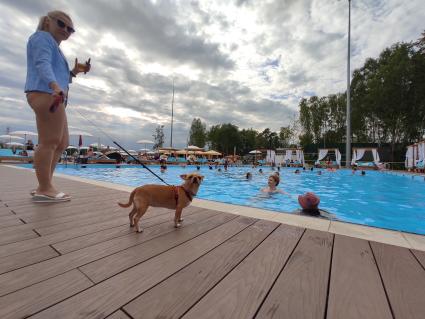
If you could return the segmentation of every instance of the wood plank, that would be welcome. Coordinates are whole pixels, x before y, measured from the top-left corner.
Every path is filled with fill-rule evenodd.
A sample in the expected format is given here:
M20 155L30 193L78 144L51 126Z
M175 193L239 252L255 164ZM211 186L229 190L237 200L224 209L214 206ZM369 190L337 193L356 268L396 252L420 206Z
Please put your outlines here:
M94 212L81 213L83 214L76 213L73 215L63 217L53 218L43 220L25 224L21 222L15 226L10 226L6 229L0 229L0 233L3 233L3 231L18 231L26 229L36 229L61 224L72 222L77 220L81 220L91 218L106 216L111 216L118 217L123 215L118 215L117 211L112 211L98 212L92 211ZM18 215L14 218L19 220Z
M36 263L45 260L55 257L60 256L55 250L48 246L43 247L9 256L6 258L0 258L0 274Z
M105 229L116 227L122 225L128 225L128 217L121 217L114 220L110 220L99 224L94 224L81 227L77 229L73 229L67 230L62 232L23 241L0 246L0 258L15 254L16 253L22 252L49 245L59 242L91 233Z
M28 230L23 230L19 232L0 232L0 245L4 245L17 242L23 241L28 239L35 238L39 237L35 232L30 229L26 229Z
M24 223L20 220L18 216L14 215L10 215L8 216L4 216L0 217L0 233L5 229L3 228L8 228L12 226L23 225Z
M173 249L167 251L136 266L131 268L80 293L35 315L33 319L40 318L58 318L65 319L70 318L74 319L81 318L87 319L104 317L116 311L123 305L127 303L145 291L181 269L243 230L252 223L252 219L244 217L237 217L224 224L209 231Z
M36 232L43 236L63 231L81 227L81 226L101 223L104 222L115 219L123 215L118 213L123 212L118 210L108 212L108 213L92 216L87 218L83 218L67 222L49 226L38 228L34 228Z
M87 207L93 210L97 207L101 207L104 208L109 206L111 207L113 206L118 207L116 203L120 197L115 195L109 197L104 194L94 194L91 196L77 201L73 197L71 201L61 203L60 207L54 203L34 203L31 198L25 200L19 204L12 205L8 203L10 209L18 215L21 216L31 215L35 213L41 214L43 216L44 211L44 215L59 214L69 213L73 211L83 211ZM106 202L104 199L105 197L109 199Z
M119 310L107 317L107 319L132 319L127 315L121 310Z
M370 242L371 246L376 259L377 264L381 274L384 284L395 318L424 318L425 310L425 271L411 253L408 249L375 242Z
M77 270L73 270L66 273L42 282L2 297L0 297L0 317L3 319L25 318L35 313L83 290L93 285L82 273Z
M411 250L413 254L414 254L421 264L424 269L425 267L425 252L423 251L415 250Z
M259 221L250 226L237 235L216 248L212 251L161 283L139 297L124 307L125 311L134 318L179 318L216 284L266 238L279 224L267 221Z
M304 229L291 226L281 225L240 264L189 311L182 318L252 318L284 265L294 249L303 233Z
M360 318L381 319L392 318L391 311L389 305L373 255L368 242L364 240L338 235L335 235L331 275L328 304L327 318L330 319L356 319Z
M146 260L167 250L177 246L202 234L222 224L222 220L217 220L217 222L212 222L195 224L191 227L184 227L160 237L153 241L148 242L142 245L136 245L114 254L95 261L81 267L80 270L88 276L93 282L97 283L106 279L133 266ZM226 216L226 221L236 218L236 215Z
M73 225L85 225L94 224L97 219L99 222L104 221L109 217L109 219L116 218L123 215L118 215L118 211L107 211L105 212L96 212L86 213L83 215L75 214L74 216L70 216L58 218L54 218L45 220L38 222L25 224L21 222L19 225L11 226L4 228L0 228L0 235L9 234L26 230L34 230L41 235L47 235L51 233L57 232L56 229L49 229L48 227L56 226L58 228L63 225L62 231L74 228ZM43 229L40 233L39 229ZM88 223L84 223L85 220ZM45 232L46 234L41 233Z
M0 207L0 216L9 216L14 215L11 209L5 206L3 205L5 204L0 203L1 204Z
M134 228L129 227L128 223L124 225L104 230L90 234L71 239L52 245L54 248L62 254L64 254L80 249L94 245L103 241L110 240L110 239L130 234L134 232ZM162 213L150 218L143 218L141 222L141 227L145 228L162 223L168 223L173 220L174 212L169 212L168 210ZM189 212L185 212L185 217L194 214L199 213L207 210L203 209L197 210L190 210Z
M302 238L275 283L269 294L265 300L258 313L257 318L323 318L325 313L330 265L333 240L333 234L314 230L306 230Z
M149 241L154 238L172 232L176 232L174 226L169 224L162 224L148 228L141 234L137 233L133 233L128 236L120 237L64 255L13 271L0 275L0 296L10 293L28 286L42 281L107 256L136 245ZM205 218L210 212L191 215L185 221L187 226L184 228L199 228L200 226L196 224L198 220L206 229L210 229L231 219L236 217L235 215L223 214L216 215L209 218ZM192 221L193 225L188 224Z
M88 225L77 228L64 231L36 238L0 246L0 257L5 257L10 255L53 244L70 239L107 229L124 225L128 225L129 221L127 215L97 224ZM152 209L151 212L145 213L149 215L142 219L142 227L145 223L149 224L151 222L146 222L151 218L156 218L158 214L161 215L164 210L162 209ZM193 212L194 211L201 211L201 208L193 207ZM187 210L188 212L192 209L190 206Z

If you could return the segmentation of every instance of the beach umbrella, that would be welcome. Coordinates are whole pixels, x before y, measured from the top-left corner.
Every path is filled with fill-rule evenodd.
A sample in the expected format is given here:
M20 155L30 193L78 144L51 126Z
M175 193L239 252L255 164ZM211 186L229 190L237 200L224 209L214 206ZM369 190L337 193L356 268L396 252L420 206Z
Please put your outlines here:
M5 144L9 146L10 147L14 147L12 146L19 147L23 147L24 145L24 144L17 142L9 142Z
M253 150L248 153L250 154L254 154L255 156L254 160L256 163L257 154L261 154L262 152L258 150Z
M11 139L20 140L24 140L24 138L17 136L15 136L6 134L4 135L0 135L0 140L8 140L10 142L13 140Z
M214 150L210 150L205 152L202 154L206 155L221 156L223 154Z
M190 145L185 149L195 151L200 151L204 149L194 145Z
M15 135L24 136L24 139L26 143L27 136L38 136L38 134L34 132L30 131L12 131L14 132L10 132L10 135Z
M128 153L131 155L137 155L137 151L131 149L127 151L129 152Z
M82 137L85 136L92 137L94 136L90 133L84 131L80 131L76 130L77 131L70 131L69 134L71 136L79 136L79 140L78 145L81 147L83 145L82 141Z
M154 144L154 142L150 140L145 139L141 139L141 140L136 141L136 143L141 144L143 144L145 149L147 148L147 144Z

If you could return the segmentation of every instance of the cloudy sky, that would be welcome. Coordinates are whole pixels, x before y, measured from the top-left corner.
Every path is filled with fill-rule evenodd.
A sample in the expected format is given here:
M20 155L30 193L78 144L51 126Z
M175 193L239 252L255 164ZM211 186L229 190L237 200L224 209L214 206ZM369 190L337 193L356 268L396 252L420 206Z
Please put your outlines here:
M76 31L61 47L71 65L76 56L82 61L90 57L92 62L92 72L78 77L71 86L68 119L71 130L83 130L92 133L96 138L87 138L87 142L97 141L97 136L104 144L112 144L96 127L97 126L128 147L137 148L136 139L151 139L156 125L164 125L167 147L170 143L171 103L173 78L175 86L173 146L185 147L192 119L198 117L209 126L229 122L243 128L264 129L268 127L275 131L291 122L296 114L299 98L345 91L346 82L346 63L348 0L322 0L126 0L118 1L96 0L0 0L0 134L4 134L8 126L12 130L36 130L34 116L26 102L23 90L26 74L26 41L35 29L40 16L51 10L59 9L69 13L73 19ZM396 42L416 40L425 28L425 4L423 0L352 0L352 68L360 67L367 57L377 57L384 48ZM78 139L71 136L71 143L76 144Z

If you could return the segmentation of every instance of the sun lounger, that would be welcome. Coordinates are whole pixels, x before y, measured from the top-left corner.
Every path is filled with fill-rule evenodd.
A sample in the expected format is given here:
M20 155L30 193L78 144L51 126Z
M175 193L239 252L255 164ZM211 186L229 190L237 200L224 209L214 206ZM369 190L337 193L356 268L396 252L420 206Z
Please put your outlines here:
M18 155L13 153L11 149L0 149L0 162L4 162L21 163L32 163L33 161L33 157L31 156L24 156Z

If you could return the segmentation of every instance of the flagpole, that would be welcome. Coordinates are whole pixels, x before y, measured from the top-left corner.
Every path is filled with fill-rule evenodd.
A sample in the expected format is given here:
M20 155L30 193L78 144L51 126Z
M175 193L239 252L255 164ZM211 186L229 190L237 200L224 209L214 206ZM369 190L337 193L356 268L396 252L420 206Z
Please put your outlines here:
M171 112L171 131L170 146L172 149L173 145L173 112L174 96L174 77L173 80L173 90L172 95Z
M350 52L351 30L351 0L348 0L349 9L348 24L348 39L347 62L347 88L346 119L346 167L350 167L351 155L351 116L350 93L350 76L351 78L350 69Z

